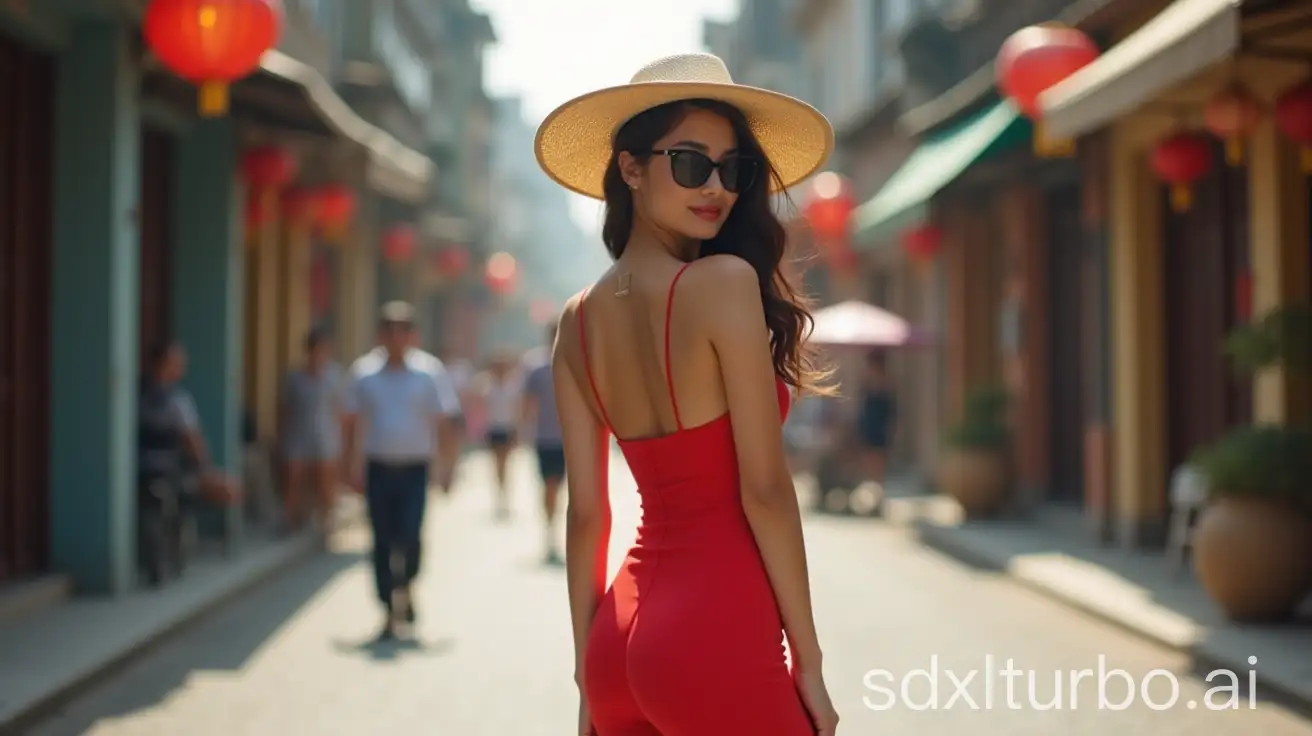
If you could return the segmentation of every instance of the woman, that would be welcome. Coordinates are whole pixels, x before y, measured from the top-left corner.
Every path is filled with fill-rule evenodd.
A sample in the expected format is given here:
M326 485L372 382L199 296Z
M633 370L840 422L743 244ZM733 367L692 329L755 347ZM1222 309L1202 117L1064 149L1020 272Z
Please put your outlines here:
M515 374L516 361L505 355L498 355L489 362L487 370L479 376L476 385L476 392L482 407L486 425L485 442L493 454L496 484L495 514L498 519L507 519L510 514L509 502L508 469L509 456L516 442L516 428L520 416L521 388Z
M282 444L286 468L285 507L285 526L290 531L300 529L312 514L317 518L319 531L325 538L331 533L341 464L341 442L340 429L343 377L332 361L332 345L326 333L313 329L305 339L305 359L302 368L289 372L282 393Z
M771 193L800 182L823 164L833 141L829 123L809 105L778 94L734 85L718 57L695 54L664 58L641 70L630 84L586 95L562 106L543 122L535 145L542 168L562 186L606 202L603 238L615 265L587 290L570 300L561 316L553 366L568 472L567 567L581 703L578 733L600 736L757 734L775 736L835 733L837 718L823 682L797 499L782 449L781 426L793 388L825 392L801 347L810 314L780 275L785 233L771 209ZM605 579L609 530L608 437L614 434L638 483L645 510L637 541L608 589ZM793 672L789 673L781 646L786 636Z

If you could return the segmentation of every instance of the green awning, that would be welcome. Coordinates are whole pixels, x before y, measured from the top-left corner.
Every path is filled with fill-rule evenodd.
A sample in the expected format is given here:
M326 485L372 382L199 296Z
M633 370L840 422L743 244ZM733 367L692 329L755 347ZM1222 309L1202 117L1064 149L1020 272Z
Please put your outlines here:
M857 243L868 247L893 238L897 233L927 219L930 199L975 163L1029 141L1032 126L1010 102L1004 100L927 136L877 194L855 211L855 238Z

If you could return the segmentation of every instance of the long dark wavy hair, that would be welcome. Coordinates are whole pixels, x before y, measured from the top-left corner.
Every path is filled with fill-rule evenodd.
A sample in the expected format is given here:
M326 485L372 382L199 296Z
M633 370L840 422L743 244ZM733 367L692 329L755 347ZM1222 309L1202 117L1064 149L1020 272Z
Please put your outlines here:
M776 374L792 387L811 394L828 395L833 390L824 383L831 373L820 367L816 356L804 341L812 326L811 300L788 281L781 268L787 241L786 230L773 210L769 182L779 191L783 190L781 179L759 144L741 110L716 100L695 99L668 103L640 113L622 126L615 138L610 162L604 177L605 215L601 238L613 259L618 259L625 251L635 223L635 210L631 191L620 172L619 153L626 151L645 164L655 143L683 120L692 110L706 110L727 119L735 133L739 155L760 161L759 173L750 188L740 193L722 228L713 239L703 240L697 258L718 254L734 254L751 264L757 273L770 339L773 366Z

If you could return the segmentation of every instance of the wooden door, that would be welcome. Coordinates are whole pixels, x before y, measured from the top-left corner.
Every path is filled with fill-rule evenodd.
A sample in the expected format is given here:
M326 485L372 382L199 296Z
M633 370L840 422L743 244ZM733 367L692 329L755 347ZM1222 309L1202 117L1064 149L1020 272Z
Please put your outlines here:
M50 329L53 157L53 68L50 59L0 37L0 153L0 582L35 576L47 570L49 551L49 423Z
M1215 441L1230 428L1251 419L1251 381L1238 378L1222 354L1224 336L1236 323L1235 282L1248 258L1247 171L1220 166L1194 188L1192 206L1185 212L1172 212L1163 191L1165 251L1164 257L1168 414L1168 474L1200 446ZM1214 160L1225 161L1219 145Z
M1083 257L1082 196L1078 186L1064 186L1047 191L1046 202L1048 247L1049 363L1049 481L1050 497L1057 502L1079 504L1083 503L1085 421L1084 400L1086 375L1082 311L1083 303Z
M172 324L170 287L172 262L171 255L173 235L172 214L174 175L174 143L170 133L146 127L141 139L140 216L140 331L139 336L143 371L146 367L146 354L152 347L169 338Z

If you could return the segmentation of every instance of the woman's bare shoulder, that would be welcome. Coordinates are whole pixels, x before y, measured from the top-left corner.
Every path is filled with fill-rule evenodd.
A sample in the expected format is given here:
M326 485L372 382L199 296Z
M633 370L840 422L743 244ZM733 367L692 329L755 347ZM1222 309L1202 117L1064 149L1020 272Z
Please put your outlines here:
M574 326L577 320L581 304L585 296L591 289L591 287L579 291L565 300L559 313L557 319L558 320L557 327L558 330Z
M580 330L579 321L582 301L591 288L581 290L565 300L558 315L556 330L557 334L556 342L552 347L550 359L551 364L558 367L563 364L567 365L571 363L572 354L578 349L578 337Z
M751 283L756 283L757 277L755 269L748 261L737 255L731 254L716 254L700 258L692 262L689 267L686 276L693 276L700 279L715 278L727 278L741 280L747 280Z
M686 299L700 307L714 308L703 311L712 319L735 318L746 311L761 310L759 280L756 270L750 263L738 256L729 254L716 254L696 260L689 267L680 283L681 292L685 291L686 281L686 296L680 293L680 299Z

